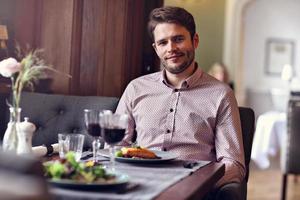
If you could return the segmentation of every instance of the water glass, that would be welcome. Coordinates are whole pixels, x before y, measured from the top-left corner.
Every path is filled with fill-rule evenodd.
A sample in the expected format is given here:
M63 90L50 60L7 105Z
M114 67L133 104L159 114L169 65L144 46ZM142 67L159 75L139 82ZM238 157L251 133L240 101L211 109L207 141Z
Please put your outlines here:
M74 152L76 161L79 161L82 155L84 140L84 135L82 134L75 134L65 133L61 133L59 134L58 134L59 152L60 159L61 158L65 158L65 155L70 151Z

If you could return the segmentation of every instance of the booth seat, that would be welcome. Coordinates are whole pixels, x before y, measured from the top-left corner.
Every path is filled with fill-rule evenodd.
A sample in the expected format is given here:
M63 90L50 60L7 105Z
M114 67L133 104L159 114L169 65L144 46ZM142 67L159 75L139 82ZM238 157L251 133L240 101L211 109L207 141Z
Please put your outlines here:
M86 135L85 144L85 148L91 148L92 136L87 135L84 123L84 109L96 109L100 110L105 109L115 111L119 99L115 97L93 96L76 96L51 94L23 92L20 107L22 108L21 121L23 121L25 117L29 117L29 121L35 124L37 128L32 141L33 146L44 145L42 144L49 145L57 142L57 138L58 133L66 132L69 133L82 133ZM2 139L6 129L9 118L9 111L5 100L9 99L9 94L1 94L0 97L0 135Z

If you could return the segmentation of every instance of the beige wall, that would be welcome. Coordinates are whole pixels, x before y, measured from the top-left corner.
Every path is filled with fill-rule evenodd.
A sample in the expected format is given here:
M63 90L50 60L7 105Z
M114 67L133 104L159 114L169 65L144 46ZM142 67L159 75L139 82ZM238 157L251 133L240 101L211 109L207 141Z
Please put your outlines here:
M197 32L200 37L200 43L198 48L196 52L196 60L200 65L203 69L208 70L213 63L217 61L222 61L223 51L223 46L225 14L225 6L226 0L165 0L163 5L173 6L177 6L182 7L189 11L194 16L196 23Z

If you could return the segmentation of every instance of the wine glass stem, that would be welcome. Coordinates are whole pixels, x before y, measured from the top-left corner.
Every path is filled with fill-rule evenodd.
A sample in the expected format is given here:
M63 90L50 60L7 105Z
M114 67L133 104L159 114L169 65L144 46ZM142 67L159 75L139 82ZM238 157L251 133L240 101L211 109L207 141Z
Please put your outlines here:
M96 164L98 160L97 159L98 152L100 148L101 144L100 142L100 138L98 137L96 138L94 138L94 140L92 144L93 148L93 159Z
M110 164L112 173L116 172L115 171L115 146L114 145L110 145Z

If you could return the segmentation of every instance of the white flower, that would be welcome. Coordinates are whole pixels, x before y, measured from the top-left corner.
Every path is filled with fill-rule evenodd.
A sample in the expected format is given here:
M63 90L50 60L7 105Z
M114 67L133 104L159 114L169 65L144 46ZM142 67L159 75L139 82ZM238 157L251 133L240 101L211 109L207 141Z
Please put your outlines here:
M21 65L16 59L12 58L8 58L3 60L0 62L0 74L5 77L10 77L15 73L20 71L21 69Z

